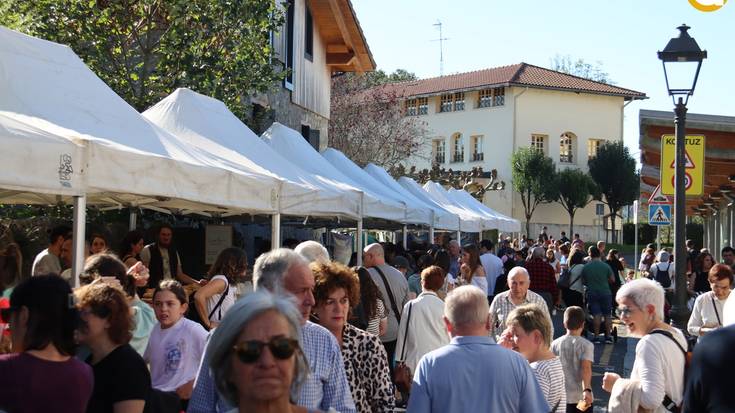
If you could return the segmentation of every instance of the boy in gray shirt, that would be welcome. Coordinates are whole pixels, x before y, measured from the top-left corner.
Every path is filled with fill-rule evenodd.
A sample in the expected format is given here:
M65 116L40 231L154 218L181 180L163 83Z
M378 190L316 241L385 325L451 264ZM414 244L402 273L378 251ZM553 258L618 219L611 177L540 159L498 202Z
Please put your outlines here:
M567 405L566 413L572 413L581 412L576 401L584 401L586 406L591 407L594 400L591 388L592 364L594 360L594 345L589 341L581 336L585 321L585 314L583 309L577 306L572 306L567 308L564 314L564 323L567 333L552 342L551 347L552 352L560 358L564 373Z

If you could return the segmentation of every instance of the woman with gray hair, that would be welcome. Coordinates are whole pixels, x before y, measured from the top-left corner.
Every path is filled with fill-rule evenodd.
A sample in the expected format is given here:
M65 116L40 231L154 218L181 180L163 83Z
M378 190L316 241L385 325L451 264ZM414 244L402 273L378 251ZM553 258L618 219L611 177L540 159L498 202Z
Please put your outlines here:
M292 401L298 397L300 387L308 376L308 365L301 349L301 316L292 301L287 298L260 290L236 302L231 308L212 335L206 361L211 369L217 389L223 398L232 405L239 406L231 412L263 412L268 411L291 412L306 412L305 408L295 405Z
M630 335L641 338L636 347L636 356L629 381L614 373L605 373L603 380L603 389L612 393L610 400L611 405L625 399L625 392L634 392L639 399L641 408L652 410L657 413L671 411L683 401L685 357L687 342L681 331L663 322L664 304L664 292L660 284L648 279L638 279L622 285L616 296L619 317L628 328Z

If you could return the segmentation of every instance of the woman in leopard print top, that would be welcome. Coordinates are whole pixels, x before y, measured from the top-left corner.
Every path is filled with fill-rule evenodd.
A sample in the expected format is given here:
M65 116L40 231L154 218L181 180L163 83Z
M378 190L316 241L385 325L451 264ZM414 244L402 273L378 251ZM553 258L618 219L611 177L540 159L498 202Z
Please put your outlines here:
M385 350L378 337L357 328L347 323L349 312L359 299L359 283L356 273L339 263L312 263L311 268L316 278L314 293L316 304L314 308L314 320L334 334L341 347L347 377L355 404L359 413L392 412L395 404L392 382L390 377Z

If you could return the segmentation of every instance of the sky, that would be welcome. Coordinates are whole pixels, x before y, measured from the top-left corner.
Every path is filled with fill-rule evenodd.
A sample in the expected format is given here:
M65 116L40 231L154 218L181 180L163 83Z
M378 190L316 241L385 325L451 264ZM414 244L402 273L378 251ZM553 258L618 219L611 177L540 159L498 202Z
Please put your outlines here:
M655 53L663 49L671 38L679 35L676 27L684 23L691 27L689 33L709 55L703 64L695 91L688 104L689 113L735 116L735 0L726 1L723 7L713 12L702 12L693 7L688 0L525 0L351 0L378 68L388 72L403 68L422 78L439 76L440 70L439 30L434 24L441 20L443 34L444 75L524 62L549 68L555 55L566 55L594 64L598 62L616 85L645 93L650 99L630 103L625 110L624 141L635 158L639 158L638 139L638 115L640 109L671 111L674 105L667 92L663 68ZM704 3L712 3L718 0L699 0Z

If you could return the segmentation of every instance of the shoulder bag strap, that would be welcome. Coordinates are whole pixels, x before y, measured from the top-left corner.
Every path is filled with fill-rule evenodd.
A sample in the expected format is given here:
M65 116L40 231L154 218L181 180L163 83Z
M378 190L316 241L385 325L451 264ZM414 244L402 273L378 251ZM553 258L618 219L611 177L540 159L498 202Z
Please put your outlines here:
M718 321L718 325L721 327L723 326L719 313L716 306L716 299L713 293L712 298L712 305L716 315Z
M412 306L412 304L409 304L408 316L407 317L406 323L406 327L403 344L401 354L401 361L405 361L405 353L406 343L408 338L408 334L410 321Z
M578 277L573 280L575 281L570 282L569 286L571 287L575 283L582 277L583 273L580 273ZM569 268L570 274L571 276L571 273L572 269L578 265L580 264L574 264Z
M682 352L684 356L685 362L685 372L686 370L687 352L681 345L673 336L669 331L661 330L653 330L648 334L658 334L666 336L676 344ZM670 412L678 413L680 411L680 407L676 405L673 401L669 396L665 394L662 404L665 409Z
M217 309L220 309L223 302L226 297L229 293L229 283L226 279L226 286L214 308L213 308L209 314L208 319L209 321ZM220 311L220 320L221 318L221 309Z
M387 279L384 274L378 266L374 266L370 267L376 270L380 276L382 280L390 301L393 312L394 310L395 316L397 321L400 322L401 313L399 311L393 294Z

